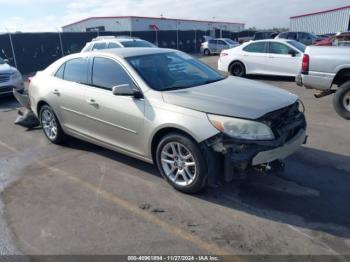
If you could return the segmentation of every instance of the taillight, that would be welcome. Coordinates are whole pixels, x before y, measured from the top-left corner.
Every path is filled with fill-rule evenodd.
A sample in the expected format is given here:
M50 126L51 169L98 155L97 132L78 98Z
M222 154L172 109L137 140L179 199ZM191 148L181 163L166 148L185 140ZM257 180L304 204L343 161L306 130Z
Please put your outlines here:
M28 80L29 85L30 84L32 80L33 77L29 77L27 78Z
M309 55L305 54L303 55L302 64L302 74L308 74L309 70L309 66L310 60Z

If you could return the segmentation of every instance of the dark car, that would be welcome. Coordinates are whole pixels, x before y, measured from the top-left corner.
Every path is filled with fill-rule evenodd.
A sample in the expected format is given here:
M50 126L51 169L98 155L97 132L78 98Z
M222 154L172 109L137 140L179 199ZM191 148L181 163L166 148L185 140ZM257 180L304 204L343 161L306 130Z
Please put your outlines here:
M274 39L279 33L280 32L270 31L258 31L260 32L256 32L253 39L254 41L257 40Z
M323 39L311 33L305 32L282 32L284 33L280 33L277 37L276 35L276 39L280 38L284 39L288 39L295 40L302 43L306 45L312 45L316 43L318 41Z

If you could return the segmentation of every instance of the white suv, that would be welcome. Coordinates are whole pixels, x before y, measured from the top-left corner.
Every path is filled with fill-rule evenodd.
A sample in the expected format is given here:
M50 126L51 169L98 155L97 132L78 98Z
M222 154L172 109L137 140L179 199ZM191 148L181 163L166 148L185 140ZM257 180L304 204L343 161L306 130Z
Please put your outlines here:
M152 48L156 47L155 45L147 41L138 38L123 36L118 37L112 36L102 36L100 37L95 38L90 42L88 42L82 50L81 52L86 52L100 50L104 49L119 48L137 48L141 47L146 48Z
M23 79L21 74L16 68L12 67L9 65L7 60L2 60L4 59L0 58L0 96L5 95L12 94L14 87L17 91L21 91L20 92L24 90L24 84Z

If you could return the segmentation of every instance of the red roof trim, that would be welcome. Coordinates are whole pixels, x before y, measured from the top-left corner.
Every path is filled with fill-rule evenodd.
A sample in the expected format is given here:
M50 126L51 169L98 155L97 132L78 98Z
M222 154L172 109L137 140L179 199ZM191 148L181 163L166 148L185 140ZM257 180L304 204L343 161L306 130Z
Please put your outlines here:
M350 6L343 6L345 7L341 7L333 9L327 10L311 13L295 16L290 17L290 19L293 19L303 17L314 15L326 13L336 11L347 9L349 9L350 7Z
M246 25L243 23L233 22L213 21L201 20L185 19L165 18L157 17L153 17L133 16L105 16L103 17L91 17L84 19L78 21L64 26L63 27L71 26L79 23L93 19L124 19L128 18L143 19L151 19L166 20L190 22L198 22L217 23L235 24L239 24Z

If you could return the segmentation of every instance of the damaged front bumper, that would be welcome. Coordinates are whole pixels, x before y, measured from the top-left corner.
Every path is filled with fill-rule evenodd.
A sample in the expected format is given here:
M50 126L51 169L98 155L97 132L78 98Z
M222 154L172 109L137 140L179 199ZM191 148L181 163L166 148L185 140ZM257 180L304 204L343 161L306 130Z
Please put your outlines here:
M305 129L301 129L296 135L286 142L282 142L282 140L266 141L240 141L228 138L224 135L220 135L211 140L208 144L214 151L222 154L226 156L228 160L229 160L238 166L256 166L272 162L276 160L282 160L286 158L298 150L301 146L301 145L306 143L307 137Z
M26 108L26 109L25 113L20 110L18 111L18 115L15 121L15 124L29 129L34 128L40 125L39 121L31 109L29 96L26 90L20 92L15 89L13 89L13 94L14 96L21 105Z
M298 102L290 106L270 113L257 120L264 123L269 126L275 135L276 139L269 141L263 141L245 140L237 139L221 133L213 137L206 141L206 145L216 154L224 156L224 174L226 183L231 181L237 174L239 178L247 176L249 170L256 170L264 172L267 171L271 172L275 168L284 167L283 160L297 151L301 146L307 142L305 115L299 109L299 104Z

